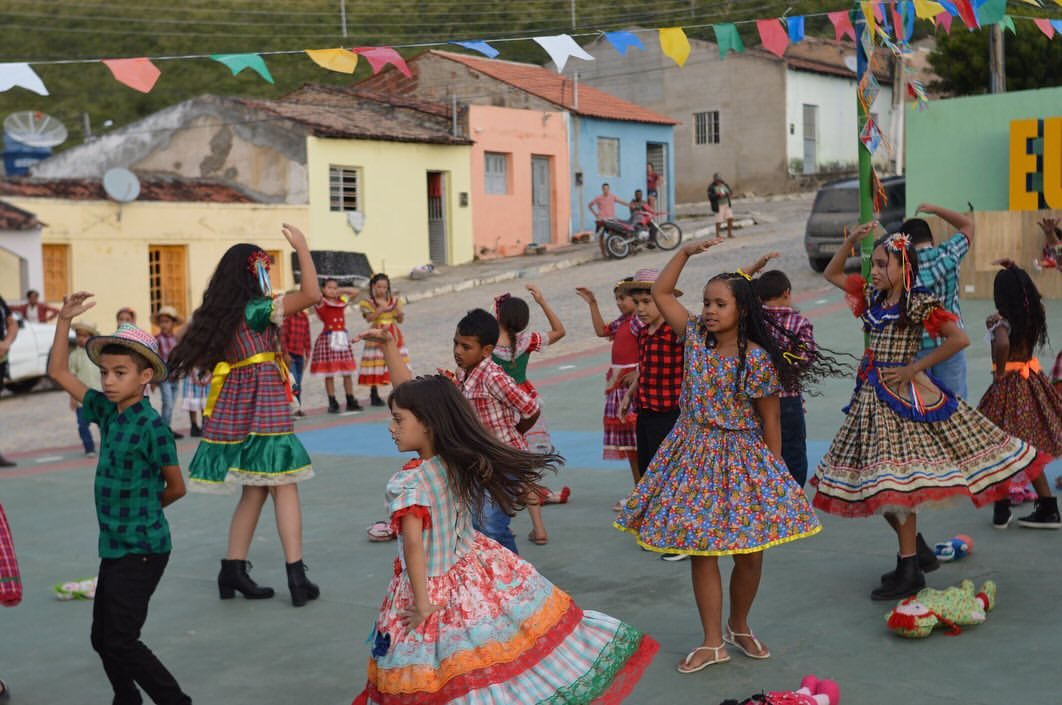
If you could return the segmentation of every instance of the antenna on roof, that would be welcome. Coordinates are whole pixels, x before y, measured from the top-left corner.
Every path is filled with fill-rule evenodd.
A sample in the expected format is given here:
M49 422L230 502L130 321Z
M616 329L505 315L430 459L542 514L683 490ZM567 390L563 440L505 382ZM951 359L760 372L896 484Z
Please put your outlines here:
M118 203L117 220L121 222L121 205L136 200L140 193L140 182L134 173L125 168L116 167L106 171L102 180L103 189L109 198Z

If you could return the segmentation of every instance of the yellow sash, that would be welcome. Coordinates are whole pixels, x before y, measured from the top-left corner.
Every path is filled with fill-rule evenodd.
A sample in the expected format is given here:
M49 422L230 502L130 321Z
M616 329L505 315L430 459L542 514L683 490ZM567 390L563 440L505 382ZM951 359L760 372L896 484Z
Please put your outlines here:
M223 361L216 364L213 370L207 401L203 413L203 417L210 417L226 378L232 370L257 364L275 361L277 356L275 352L262 352L240 361L231 364Z

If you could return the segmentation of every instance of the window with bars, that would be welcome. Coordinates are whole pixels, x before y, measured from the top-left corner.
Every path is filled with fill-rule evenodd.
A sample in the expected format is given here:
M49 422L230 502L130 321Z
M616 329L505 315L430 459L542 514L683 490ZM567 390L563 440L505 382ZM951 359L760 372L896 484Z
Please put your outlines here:
M620 140L617 138L599 137L597 140L597 157L598 175L604 177L616 177L620 176Z
M707 111L694 113L694 145L716 144L720 144L720 124L719 111Z
M503 195L509 193L508 184L508 164L510 155L506 153L485 152L485 193Z
M351 167L330 166L329 178L330 186L330 210L335 212L358 211L362 210L360 203L360 169Z

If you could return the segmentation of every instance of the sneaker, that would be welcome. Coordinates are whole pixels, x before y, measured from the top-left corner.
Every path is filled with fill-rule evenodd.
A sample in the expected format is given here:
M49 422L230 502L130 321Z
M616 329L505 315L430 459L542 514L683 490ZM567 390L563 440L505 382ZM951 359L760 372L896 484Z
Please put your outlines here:
M1000 529L1006 529L1011 522L1012 516L1009 499L1007 500L1001 500L994 503L993 519L992 522L993 528Z
M340 411L340 407L338 403L334 397L330 397L327 412L333 414L338 414Z
M174 439L180 439L184 437L184 435L176 431L171 428L171 433Z
M1018 523L1022 528L1039 529L1062 529L1062 517L1059 512L1056 497L1036 499L1034 511L1027 516L1019 518Z
M302 418L306 416L305 412L300 408L294 412L294 416L297 417Z
M661 560L672 562L676 562L684 560L690 557L688 554L680 553L665 553L661 555Z
M85 452L85 456L89 458L92 458L97 456L97 454L95 450L90 450Z
M202 437L202 428L198 425L192 425L189 433L190 437Z
M352 397L348 397L346 404L346 411L349 412L361 411L362 408L358 401Z

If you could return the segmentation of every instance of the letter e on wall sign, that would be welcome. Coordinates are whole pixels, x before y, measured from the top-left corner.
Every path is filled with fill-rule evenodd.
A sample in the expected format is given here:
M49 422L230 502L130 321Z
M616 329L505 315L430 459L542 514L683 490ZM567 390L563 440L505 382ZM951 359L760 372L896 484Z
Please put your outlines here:
M1009 210L1026 211L1062 208L1062 116L1042 119L1011 120L1009 148L1010 161L1009 182Z

